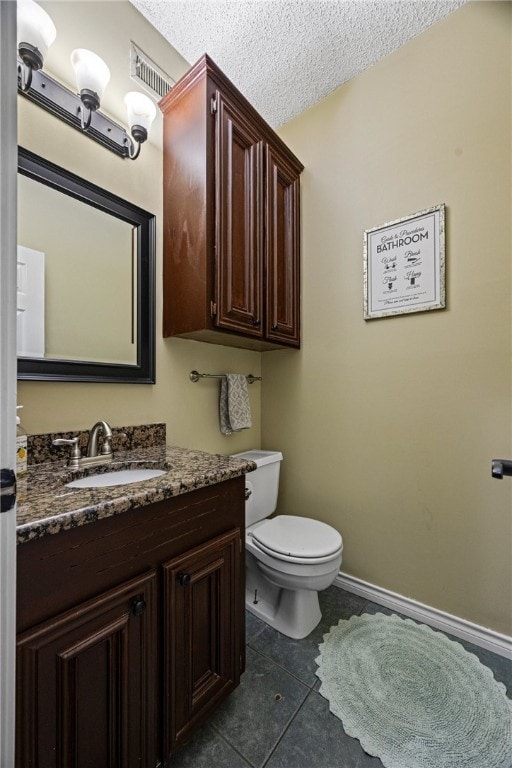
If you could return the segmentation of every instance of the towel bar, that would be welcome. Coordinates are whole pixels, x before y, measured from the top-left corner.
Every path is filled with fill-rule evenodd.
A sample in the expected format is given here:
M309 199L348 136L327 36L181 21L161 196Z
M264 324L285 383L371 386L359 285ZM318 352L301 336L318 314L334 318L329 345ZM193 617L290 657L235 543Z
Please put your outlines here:
M195 370L192 370L189 375L190 380L195 383L201 378L223 378L224 374L218 374L200 373ZM254 376L251 374L245 376L249 384L262 380L262 376Z

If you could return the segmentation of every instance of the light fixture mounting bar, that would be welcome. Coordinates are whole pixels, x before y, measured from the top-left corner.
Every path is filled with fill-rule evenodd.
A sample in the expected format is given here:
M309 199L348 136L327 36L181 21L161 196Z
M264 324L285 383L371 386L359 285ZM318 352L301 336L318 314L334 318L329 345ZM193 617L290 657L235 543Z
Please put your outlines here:
M18 56L18 92L30 100L53 114L60 119L82 132L80 113L83 105L79 95L74 93L42 70L33 70L31 83L29 89L23 90L21 86L21 69L24 65ZM128 157L131 140L126 130L98 110L92 112L90 125L86 132L89 136L110 150L122 157Z

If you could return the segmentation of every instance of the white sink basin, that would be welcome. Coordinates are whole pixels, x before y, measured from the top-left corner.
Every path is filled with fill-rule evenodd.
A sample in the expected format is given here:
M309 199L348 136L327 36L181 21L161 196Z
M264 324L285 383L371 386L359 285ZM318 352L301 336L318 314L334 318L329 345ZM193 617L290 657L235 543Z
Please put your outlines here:
M114 471L91 475L67 483L66 486L72 488L97 488L135 483L155 478L165 474L165 470L157 469L125 469Z

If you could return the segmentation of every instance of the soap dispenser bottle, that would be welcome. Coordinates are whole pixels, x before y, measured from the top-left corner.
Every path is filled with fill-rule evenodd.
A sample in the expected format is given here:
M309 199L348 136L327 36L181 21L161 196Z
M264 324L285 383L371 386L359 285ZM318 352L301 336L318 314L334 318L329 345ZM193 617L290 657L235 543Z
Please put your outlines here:
M16 474L18 477L27 473L27 435L21 424L20 417L16 415ZM22 408L24 406L17 406L17 410Z

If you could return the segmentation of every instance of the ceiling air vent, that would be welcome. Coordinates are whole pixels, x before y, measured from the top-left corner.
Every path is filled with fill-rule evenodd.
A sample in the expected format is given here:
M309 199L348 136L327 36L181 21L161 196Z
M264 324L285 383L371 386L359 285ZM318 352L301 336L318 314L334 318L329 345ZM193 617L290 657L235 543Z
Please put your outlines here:
M163 97L172 87L175 81L157 65L137 46L131 41L130 54L130 75L132 79L147 90L150 94L159 99Z

